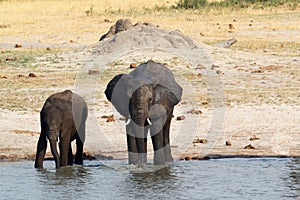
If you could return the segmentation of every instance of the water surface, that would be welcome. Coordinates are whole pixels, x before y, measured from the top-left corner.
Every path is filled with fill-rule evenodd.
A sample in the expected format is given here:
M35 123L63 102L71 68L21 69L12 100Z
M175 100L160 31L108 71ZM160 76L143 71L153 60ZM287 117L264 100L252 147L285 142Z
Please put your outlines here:
M199 161L176 161L169 166L164 168L160 168L150 165L143 168L137 168L127 165L125 160L100 161L85 161L83 166L76 166L66 167L56 170L53 161L44 161L45 169L39 170L33 168L33 162L29 161L17 162L0 162L0 199L96 199L206 199L300 199L300 158L229 158L227 159L215 159Z

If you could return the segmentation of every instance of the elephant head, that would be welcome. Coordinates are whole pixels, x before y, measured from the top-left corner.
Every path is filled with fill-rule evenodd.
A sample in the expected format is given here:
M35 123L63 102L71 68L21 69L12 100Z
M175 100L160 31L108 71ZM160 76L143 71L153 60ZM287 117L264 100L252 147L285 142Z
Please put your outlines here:
M176 81L174 75L168 68L161 64L149 61L140 65L128 74L121 74L117 75L109 82L105 91L106 97L114 105L118 112L126 118L126 125L127 141L129 156L129 164L140 164L146 161L147 148L146 147L147 133L150 128L153 145L155 151L154 160L154 164L163 164L167 161L172 161L172 158L169 145L169 128L174 106L181 100L182 93L182 89ZM168 149L166 154L164 147Z

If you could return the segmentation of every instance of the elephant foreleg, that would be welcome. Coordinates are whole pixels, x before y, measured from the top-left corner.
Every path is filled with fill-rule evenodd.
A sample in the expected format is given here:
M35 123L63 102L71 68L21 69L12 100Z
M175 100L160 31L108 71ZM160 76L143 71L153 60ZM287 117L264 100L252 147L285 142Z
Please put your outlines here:
M68 163L68 154L69 156L68 152L69 152L70 139L66 138L62 138L59 143L60 153L60 166L66 166Z
M134 132L133 132L131 124L130 124L126 126L127 145L128 151L128 164L134 164L132 165L138 164L138 150L135 135L134 137Z
M164 151L163 146L164 148L163 139L163 131L161 125L161 119L159 118L154 120L153 119L152 125L150 128L150 132L153 146L154 154L154 165L159 165L164 164L165 160Z
M37 148L35 163L34 167L37 168L42 168L43 166L43 162L47 147L47 143L46 134L42 131L39 138Z
M161 165L165 164L165 157L163 142L163 138L162 131L159 131L159 132L152 136L151 136L154 152L154 165Z
M135 137L138 153L138 164L142 165L146 163L147 161L147 135L148 129L144 127L135 125Z
M170 138L169 136L170 132L170 128L173 112L173 108L168 114L168 115L167 119L163 128L163 144L164 148L165 160L167 162L173 162L174 160L171 154L170 142Z

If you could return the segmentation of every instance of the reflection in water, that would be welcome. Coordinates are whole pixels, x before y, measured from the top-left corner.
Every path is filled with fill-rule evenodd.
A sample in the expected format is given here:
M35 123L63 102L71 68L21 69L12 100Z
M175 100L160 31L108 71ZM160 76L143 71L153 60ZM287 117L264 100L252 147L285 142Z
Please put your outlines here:
M287 179L286 177L285 180L287 182L287 186L289 187L291 191L293 191L289 197L298 198L300 198L300 157L295 157L290 159L290 162L287 163L287 165L290 170L288 173Z
M80 166L68 166L57 169L59 170L53 169L38 169L38 180L40 183L41 189L40 187L41 196L45 197L50 195L47 193L56 193L59 199L65 199L69 198L73 199L77 197L76 193L84 192L85 184L89 182L89 177L90 173L88 168Z
M124 192L128 195L135 198L142 198L147 197L147 194L152 193L159 195L159 194L164 195L169 192L174 190L176 188L175 184L174 187L169 183L173 182L176 177L171 171L170 167L165 167L161 169L153 172L137 173L133 172L129 173L127 178L126 181L127 182L126 187ZM141 191L139 192L137 194L137 191Z

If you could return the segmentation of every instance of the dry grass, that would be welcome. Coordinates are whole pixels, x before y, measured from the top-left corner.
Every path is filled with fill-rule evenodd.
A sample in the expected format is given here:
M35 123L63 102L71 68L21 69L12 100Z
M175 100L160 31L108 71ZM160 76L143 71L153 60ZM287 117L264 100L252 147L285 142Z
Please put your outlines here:
M176 3L176 0L160 0L150 1L140 0L88 1L79 0L75 1L65 0L58 1L50 0L38 1L0 1L0 25L9 25L0 29L0 43L15 43L24 42L46 44L54 44L67 43L71 40L80 44L92 44L98 41L99 37L108 30L111 25L119 18L131 18L133 22L142 21L157 23L163 28L172 30L178 29L198 41L211 44L229 38L236 37L239 41L231 48L247 51L255 51L283 56L299 56L300 44L300 31L300 9L290 10L283 7L263 9L257 9L249 8L237 10L231 10L227 7L214 10L176 10L167 8ZM77 66L76 60L66 60L57 54L58 52L52 48L50 52L36 48L30 49L5 51L0 54L0 73L1 96L7 98L0 98L0 107L12 110L39 110L46 97L51 93L73 85L76 72L69 65ZM243 85L247 85L248 91L240 89L236 86L226 85L226 94L229 104L252 102L257 103L284 102L287 96L292 98L297 95L298 89L295 84L291 87L287 85L274 86L273 91L274 95L269 95L268 85L253 84L243 80L238 80ZM203 81L194 75L177 72L182 74L190 81L202 87ZM19 74L27 76L31 72L37 73L38 77L34 78L23 77L18 79ZM107 71L111 75L102 77L107 80L118 71ZM199 99L200 102L209 100L206 94ZM16 59L7 63L6 58ZM299 74L299 70L295 70L295 76ZM229 24L233 24L233 28L229 28ZM283 74L291 72L282 71ZM121 67L125 63L119 63ZM112 63L114 67L117 63ZM122 72L128 70L124 68Z
M2 28L0 34L0 43L14 43L30 41L32 44L39 43L55 44L72 42L83 44L91 44L97 42L100 36L107 31L112 24L119 18L131 18L133 22L142 21L148 21L159 24L163 28L172 30L177 29L199 41L209 43L214 43L218 41L234 37L238 38L238 43L233 46L233 48L244 50L256 51L261 49L275 51L280 45L279 52L283 53L288 51L290 55L296 55L299 50L300 35L296 31L300 29L300 16L299 14L300 8L290 10L284 7L275 8L259 9L248 8L237 10L232 10L229 8L217 8L213 10L180 10L168 9L178 1L174 0L158 0L152 1L136 0L96 1L85 1L81 0L75 1L66 0L58 1L51 0L43 1L40 0L36 1L0 1L0 25L9 25L9 28ZM234 28L230 29L228 24L232 24Z

